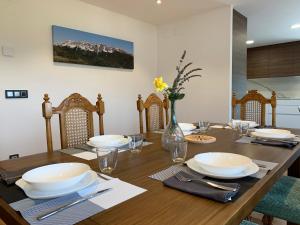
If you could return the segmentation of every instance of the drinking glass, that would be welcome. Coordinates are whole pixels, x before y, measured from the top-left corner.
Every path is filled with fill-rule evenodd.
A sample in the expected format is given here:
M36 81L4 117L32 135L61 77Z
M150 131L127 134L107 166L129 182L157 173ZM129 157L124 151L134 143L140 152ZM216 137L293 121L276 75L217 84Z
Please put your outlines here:
M137 134L133 135L130 135L131 139L132 139L130 143L129 144L129 148L132 153L137 153L141 152L143 144L143 138L144 138L143 134Z
M238 130L239 136L247 136L248 134L249 127L249 123L245 123L241 122L237 124L237 128Z
M101 172L102 172L106 174L111 174L114 169L115 169L117 162L118 148L114 148L112 147L108 148L102 147L98 147L96 148L98 163Z
M170 149L171 157L172 161L175 163L183 163L185 160L187 153L187 149L188 143L186 141L182 141L180 142L176 142L172 143L172 145Z
M200 133L206 133L208 131L210 124L208 121L200 121L198 122L199 128Z

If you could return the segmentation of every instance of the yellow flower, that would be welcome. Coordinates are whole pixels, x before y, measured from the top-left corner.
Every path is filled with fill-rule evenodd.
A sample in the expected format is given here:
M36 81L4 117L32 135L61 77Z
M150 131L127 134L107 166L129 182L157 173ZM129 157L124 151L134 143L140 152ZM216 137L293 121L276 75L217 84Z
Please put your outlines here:
M158 77L153 80L155 81L153 82L157 92L161 92L167 88L168 88L168 87L167 83L163 82L163 80L162 76Z

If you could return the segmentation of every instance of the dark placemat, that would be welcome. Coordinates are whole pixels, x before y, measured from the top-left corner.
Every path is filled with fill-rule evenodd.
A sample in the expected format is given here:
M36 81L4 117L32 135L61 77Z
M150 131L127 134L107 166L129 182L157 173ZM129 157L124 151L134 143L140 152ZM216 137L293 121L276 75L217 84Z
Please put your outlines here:
M0 196L3 200L9 204L23 199L27 198L27 197L22 189L18 187L18 186L14 184L8 185L1 181L0 184Z

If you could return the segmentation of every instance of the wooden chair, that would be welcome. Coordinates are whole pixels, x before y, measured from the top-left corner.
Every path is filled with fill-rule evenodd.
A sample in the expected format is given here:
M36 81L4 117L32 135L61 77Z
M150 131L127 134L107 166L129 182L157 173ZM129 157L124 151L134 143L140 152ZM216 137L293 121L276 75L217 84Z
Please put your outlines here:
M140 134L144 132L143 124L143 112L145 108L146 122L146 130L147 132L161 129L164 129L164 115L163 117L164 112L163 112L165 109L166 123L167 124L169 120L168 108L169 110L169 101L167 97L168 96L164 96L164 100L161 100L156 94L152 93L146 100L145 103L142 99L141 95L138 95L137 105L137 109L139 112Z
M255 90L250 90L244 97L240 99L236 99L235 94L233 94L232 101L232 118L236 120L236 109L239 104L240 106L240 119L243 120L247 120L254 121L261 125L261 126L265 126L266 124L266 104L271 104L272 110L272 126L275 127L276 125L276 117L275 113L276 109L276 94L273 90L272 95L272 96L269 100Z
M63 149L70 147L73 147L80 144L86 143L90 137L94 136L93 117L93 112L97 112L99 116L99 129L100 135L104 135L103 121L104 107L104 103L100 94L98 94L96 105L92 105L88 100L77 93L74 93L62 101L58 107L52 107L52 104L49 100L48 94L44 94L44 101L42 105L43 117L45 118L46 124L47 145L48 153L53 151L52 135L51 126L51 119L53 114L59 114L60 127L61 147Z

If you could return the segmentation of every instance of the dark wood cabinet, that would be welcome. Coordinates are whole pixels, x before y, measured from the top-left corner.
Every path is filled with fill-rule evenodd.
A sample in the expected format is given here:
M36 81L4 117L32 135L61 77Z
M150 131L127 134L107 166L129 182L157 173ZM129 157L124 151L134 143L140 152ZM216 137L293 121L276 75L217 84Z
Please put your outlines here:
M300 41L292 42L280 44L251 48L248 48L247 53L247 79L256 78L281 77L292 76L300 76Z

